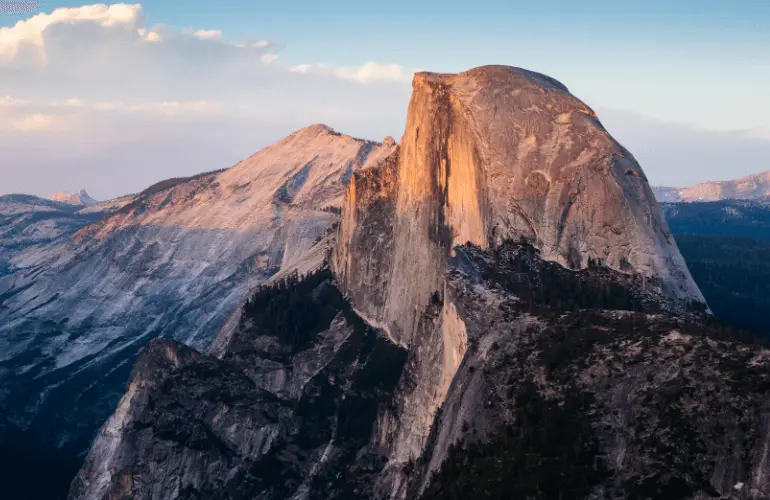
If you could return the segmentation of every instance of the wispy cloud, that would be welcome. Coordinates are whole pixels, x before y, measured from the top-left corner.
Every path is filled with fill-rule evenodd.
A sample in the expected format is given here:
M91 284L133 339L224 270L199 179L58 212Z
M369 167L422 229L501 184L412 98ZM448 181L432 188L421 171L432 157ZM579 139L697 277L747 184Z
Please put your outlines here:
M375 81L403 81L406 77L406 73L403 67L397 64L380 64L370 61L357 68L336 68L333 73L340 78L353 80L362 83L369 83Z
M217 25L180 29L161 24L148 25L140 4L114 4L59 9L36 15L0 30L0 143L3 190L43 192L86 187L105 197L142 188L147 181L225 166L298 128L313 123L328 122L339 130L373 138L399 134L410 91L408 76L399 65L371 63L341 68L317 64L295 67L283 60L280 43L257 35L243 40L232 40ZM142 165L153 178L115 171L117 164ZM120 161L107 159L105 151L119 151ZM211 164L217 151L224 163Z
M34 113L36 114L27 115L16 118L11 121L12 127L18 131L23 133L44 131L49 130L57 123L57 117L53 115L48 114Z
M297 73L306 74L330 75L345 80L353 81L363 84L379 82L404 82L411 78L413 72L407 72L401 65L393 63L389 64L381 64L373 61L369 61L357 67L335 67L323 64L302 64L291 67L290 71Z

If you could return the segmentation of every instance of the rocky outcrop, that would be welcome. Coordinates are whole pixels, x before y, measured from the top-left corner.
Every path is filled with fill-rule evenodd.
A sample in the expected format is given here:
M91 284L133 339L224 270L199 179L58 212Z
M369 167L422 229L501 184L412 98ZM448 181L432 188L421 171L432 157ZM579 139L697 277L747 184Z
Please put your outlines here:
M763 498L768 496L765 421L768 399L764 388L770 379L767 349L738 341L719 326L707 322L695 324L667 314L653 313L657 300L645 283L591 269L572 277L534 258L527 248L506 245L490 253L469 246L458 250L460 264L448 273L446 293L466 325L469 347L434 425L426 449L409 474L409 498L466 498L481 490L491 498ZM583 289L574 296L590 302L594 287L602 288L607 279L631 292L626 296L639 301L631 308L647 312L608 311L598 302L581 304L580 312L559 313L558 299L538 300L539 291L553 290L549 275L566 288L568 279L580 279ZM611 301L625 296L609 293ZM550 302L544 309L535 304Z
M762 173L742 177L738 179L725 181L711 181L703 182L687 188L656 187L652 188L659 202L685 202L718 201L730 199L741 200L767 200L770 196L770 170Z
M359 319L330 280L329 270L311 274L299 282L295 276L256 293L246 305L237 330L229 336L223 358L203 355L174 341L153 340L137 361L127 392L110 420L104 425L71 489L71 499L112 498L242 498L325 498L334 493L359 497L356 487L367 488L364 478L383 461L373 452L364 452L379 406L389 404L406 353Z
M199 348L206 347L254 288L285 268L313 268L321 264L306 252L337 222L345 186L353 173L379 163L395 147L349 137L320 124L298 131L227 170L162 182L129 199L115 201L113 213L53 243L15 254L0 275L0 406L14 424L54 447L65 448L73 457L81 453L119 400L137 353L150 339L158 337L172 338ZM48 201L52 206L70 206Z

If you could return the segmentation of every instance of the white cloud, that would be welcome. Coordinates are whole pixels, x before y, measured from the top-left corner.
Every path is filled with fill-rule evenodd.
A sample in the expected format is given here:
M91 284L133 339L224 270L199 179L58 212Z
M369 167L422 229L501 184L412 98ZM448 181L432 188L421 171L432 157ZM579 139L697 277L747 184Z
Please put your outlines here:
M745 132L748 136L764 140L770 141L770 129L766 128L755 128Z
M290 71L303 74L312 73L322 75L330 75L340 79L352 81L365 84L369 83L386 82L392 83L405 82L411 75L400 64L380 64L376 62L370 61L358 67L333 67L323 64L302 64L291 67Z
M9 96L0 97L0 107L13 107L26 105L28 102L27 100L12 96L8 95Z
M159 42L162 41L162 36L156 32L152 31L148 32L147 32L145 38L144 36L144 40L151 43L155 42Z
M49 130L57 123L57 117L53 115L35 113L35 114L23 116L19 118L15 119L11 122L13 128L20 132L35 132Z
M266 65L270 64L278 58L278 54L270 53L269 52L260 56L261 61Z
M25 45L34 48L42 63L47 62L46 46L44 34L47 28L56 24L89 22L104 27L123 25L135 26L139 21L140 5L117 4L108 6L103 4L98 4L74 8L59 8L48 14L42 13L34 16L27 20L20 20L14 26L0 28L0 63L7 63L13 60Z
M0 98L0 106L10 109L25 111L36 110L42 110L58 108L85 108L98 111L153 112L160 112L166 114L179 114L187 112L201 113L222 110L222 102L201 100L195 101L178 101L172 100L149 102L102 101L91 103L81 98L73 97L62 100L37 101L8 95Z
M85 104L83 100L82 99L74 98L69 98L63 103L67 106L81 107Z
M322 64L292 67L279 52L280 44L257 36L243 40L231 40L213 26L183 30L160 24L148 25L140 5L89 6L37 15L8 28L0 28L0 177L4 178L2 190L42 193L87 187L103 198L144 188L148 182L227 166L286 134L311 123L327 122L338 130L358 136L377 138L399 134L411 88L387 65L370 64L338 71ZM140 176L131 165L143 165Z
M221 30L199 30L192 33L195 37L203 40L218 39L222 39L223 37Z
M357 68L338 68L334 70L334 74L341 78L353 80L362 83L368 83L376 81L403 81L406 75L403 67L397 64L380 64L370 61Z
M211 101L169 101L134 103L128 103L121 101L107 101L94 103L93 109L100 111L120 111L132 113L159 113L167 115L179 115L187 113L210 113L215 112L221 109L223 103Z

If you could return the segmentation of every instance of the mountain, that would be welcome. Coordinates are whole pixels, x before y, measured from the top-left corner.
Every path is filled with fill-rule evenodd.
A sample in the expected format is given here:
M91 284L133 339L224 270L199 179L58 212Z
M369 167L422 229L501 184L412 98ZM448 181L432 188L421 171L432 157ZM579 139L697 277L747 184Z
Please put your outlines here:
M89 207L98 204L99 202L90 197L84 188L79 193L73 194L58 192L51 197L51 200L72 205Z
M0 275L8 273L12 262L17 254L22 252L33 253L64 238L69 237L80 229L119 207L122 202L121 199L101 203L87 207L43 199L32 195L13 194L0 196L0 269Z
M29 460L30 468L12 478L19 482L19 498L26 498L26 487L49 487L37 481L36 456L61 451L75 458L87 448L94 435L119 400L137 352L153 337L175 338L197 348L205 347L244 301L249 291L286 267L319 265L305 252L323 237L337 220L346 182L355 172L377 163L395 148L392 139L386 145L342 135L325 126L317 125L299 131L226 170L158 183L132 198L113 204L122 207L55 244L13 256L9 273L0 279L0 412L25 436L34 436L40 443L34 450L0 447L9 462Z
M13 194L0 196L0 249L2 249L2 258L7 264L10 257L25 248L50 242L62 236L72 234L90 222L94 221L98 216L88 216L78 213L79 207L43 199L34 196Z
M767 498L770 494L767 470L770 430L767 416L770 350L716 323L686 267L638 163L606 132L592 112L555 79L516 68L491 66L453 75L422 73L415 76L406 129L399 147L376 167L355 173L347 187L339 226L309 251L329 255L315 267L277 276L255 291L205 352L168 339L151 341L138 358L122 401L101 430L71 488L69 499L307 499L614 498Z
M713 181L703 182L687 188L653 187L656 198L661 202L683 202L706 201L716 201L728 199L755 200L768 199L770 195L770 170L762 173L751 175L728 181Z

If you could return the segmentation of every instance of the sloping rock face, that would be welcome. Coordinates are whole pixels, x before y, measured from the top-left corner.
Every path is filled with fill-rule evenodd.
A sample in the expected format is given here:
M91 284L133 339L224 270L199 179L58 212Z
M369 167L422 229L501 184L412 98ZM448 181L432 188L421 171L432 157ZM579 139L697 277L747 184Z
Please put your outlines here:
M342 135L325 126L315 125L297 132L227 170L184 179L173 179L152 186L110 215L53 244L16 254L11 260L8 273L0 273L0 412L26 433L40 437L47 446L67 449L73 457L82 452L119 400L137 352L153 337L169 337L199 348L207 346L252 290L282 269L305 265L309 250L337 220L346 183L354 172L378 164L394 147Z
M80 213L82 208L29 195L12 194L0 196L0 275L10 272L13 260L16 255L25 251L29 251L31 247L43 247L61 238L70 236L86 225L98 220L105 213L101 212Z
M409 498L465 499L481 491L491 498L765 498L767 494L767 385L770 379L767 348L741 343L721 326L656 312L661 302L642 279L616 276L596 268L570 275L536 259L529 248L505 244L491 253L468 246L458 250L457 264L447 275L446 300L452 300L467 329L469 347L432 429L424 452L409 473ZM570 297L583 302L577 311L568 312ZM565 291L562 297L553 288L558 283ZM603 298L595 291L612 287Z

